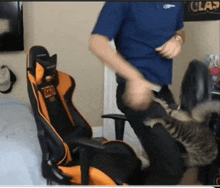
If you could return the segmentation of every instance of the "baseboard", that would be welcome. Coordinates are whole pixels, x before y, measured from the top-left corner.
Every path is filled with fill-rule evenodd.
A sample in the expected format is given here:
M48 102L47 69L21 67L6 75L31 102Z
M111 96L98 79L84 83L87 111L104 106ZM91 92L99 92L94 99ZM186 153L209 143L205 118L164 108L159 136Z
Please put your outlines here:
M93 137L102 137L103 135L103 128L101 127L92 127L93 135Z

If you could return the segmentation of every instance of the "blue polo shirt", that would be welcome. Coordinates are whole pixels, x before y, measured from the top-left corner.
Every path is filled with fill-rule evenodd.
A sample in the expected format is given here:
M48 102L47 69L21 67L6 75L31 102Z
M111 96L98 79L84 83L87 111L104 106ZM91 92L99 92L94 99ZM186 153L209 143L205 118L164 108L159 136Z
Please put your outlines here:
M155 49L163 44L173 36L175 32L183 27L183 2L106 2L100 13L92 34L99 34L107 37L111 40L114 39L117 49L125 59L140 71L146 78L148 80L154 83L163 84L170 84L172 80L172 60L168 60L160 56L155 50ZM125 82L121 77L117 76L117 82Z

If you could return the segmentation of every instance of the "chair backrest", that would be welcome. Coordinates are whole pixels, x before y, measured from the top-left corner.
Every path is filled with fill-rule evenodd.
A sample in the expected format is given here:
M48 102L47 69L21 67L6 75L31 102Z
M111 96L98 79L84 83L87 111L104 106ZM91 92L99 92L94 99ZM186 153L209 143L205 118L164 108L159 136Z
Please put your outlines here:
M182 82L180 94L180 108L186 111L190 112L194 106L195 107L198 103L201 103L211 99L211 78L209 73L208 68L205 64L197 60L194 60L190 62L188 67L184 75Z
M38 129L38 134L43 154L43 160L48 160L48 158L58 165L63 164L68 164L72 159L69 146L65 143L65 138L73 137L86 137L90 138L92 136L92 132L91 128L84 118L80 114L74 106L72 102L72 97L75 86L75 82L72 77L60 71L56 70L57 59L57 55L50 56L47 50L41 46L33 46L27 53L27 69L28 91L30 100L34 114Z

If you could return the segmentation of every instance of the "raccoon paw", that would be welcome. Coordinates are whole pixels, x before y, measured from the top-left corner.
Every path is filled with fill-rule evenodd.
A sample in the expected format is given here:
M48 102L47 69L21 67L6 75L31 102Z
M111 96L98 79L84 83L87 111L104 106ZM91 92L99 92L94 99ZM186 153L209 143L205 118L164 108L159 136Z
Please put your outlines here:
M152 129L156 124L160 124L164 125L165 121L164 123L164 120L156 118L153 118L148 120L143 122L145 126L150 126Z

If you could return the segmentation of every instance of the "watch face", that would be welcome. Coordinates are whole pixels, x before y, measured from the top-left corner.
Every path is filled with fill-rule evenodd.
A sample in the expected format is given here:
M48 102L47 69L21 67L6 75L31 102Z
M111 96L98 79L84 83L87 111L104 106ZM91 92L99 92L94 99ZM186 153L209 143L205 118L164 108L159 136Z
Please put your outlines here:
M175 35L175 39L181 43L182 44L183 40L182 42L182 37L178 35Z

